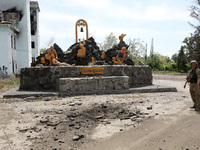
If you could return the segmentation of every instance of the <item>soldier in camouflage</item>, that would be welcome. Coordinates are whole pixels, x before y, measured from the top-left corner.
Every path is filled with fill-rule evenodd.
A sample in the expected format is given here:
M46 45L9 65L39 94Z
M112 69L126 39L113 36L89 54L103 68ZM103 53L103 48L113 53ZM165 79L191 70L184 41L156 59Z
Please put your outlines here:
M196 60L192 60L191 62L191 66L192 68L188 74L187 78L186 79L186 83L185 81L184 88L185 88L187 83L189 83L190 89L189 87L190 91L191 97L194 103L194 105L190 108L195 108L196 111L200 111L200 92L199 88L200 80L200 70L198 68L198 64Z

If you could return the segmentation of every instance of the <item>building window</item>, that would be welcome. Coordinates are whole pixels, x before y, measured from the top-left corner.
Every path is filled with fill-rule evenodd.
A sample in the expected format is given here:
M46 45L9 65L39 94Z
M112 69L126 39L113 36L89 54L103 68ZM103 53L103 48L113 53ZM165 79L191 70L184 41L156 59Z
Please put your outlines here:
M31 47L34 48L35 48L35 42L31 42Z
M13 35L11 35L11 47L13 50Z
M14 49L16 49L16 37L14 35Z
M35 57L32 57L32 63L36 62L35 61Z

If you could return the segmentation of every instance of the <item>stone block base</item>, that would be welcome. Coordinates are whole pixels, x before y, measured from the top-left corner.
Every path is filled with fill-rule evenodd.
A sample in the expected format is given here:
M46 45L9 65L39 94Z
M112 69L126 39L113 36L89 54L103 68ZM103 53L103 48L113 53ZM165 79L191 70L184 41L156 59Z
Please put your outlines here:
M66 94L68 95L75 94L75 95L80 94L101 94L120 93L127 93L129 90L129 77L127 76L99 76L97 77L91 77L73 78L60 78L59 81L59 91L63 94L67 93Z
M103 74L98 74L92 75L84 74L80 71L84 68L89 69L93 68L94 66L46 66L41 68L23 68L21 69L20 78L20 90L37 91L59 91L59 79L62 78L83 78L87 76L93 77L97 77L102 76L102 77L119 76L117 77L124 76L128 76L129 80L128 84L130 88L140 86L152 85L152 72L150 67L148 66L136 66L120 65L116 65L108 66L110 65L105 65L103 66L95 66L95 67L103 67L104 69ZM87 83L88 86L91 83Z

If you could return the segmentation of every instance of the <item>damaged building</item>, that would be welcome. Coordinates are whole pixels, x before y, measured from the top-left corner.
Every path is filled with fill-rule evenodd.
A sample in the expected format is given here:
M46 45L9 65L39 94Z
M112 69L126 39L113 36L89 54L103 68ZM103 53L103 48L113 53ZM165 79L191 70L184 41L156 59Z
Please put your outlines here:
M37 1L23 0L1 0L0 3L0 49L1 53L0 58L0 76L5 75L11 75L20 73L20 69L26 67L30 67L30 64L35 61L35 59L39 54L39 32L38 28L39 20L39 14L40 10L39 5Z

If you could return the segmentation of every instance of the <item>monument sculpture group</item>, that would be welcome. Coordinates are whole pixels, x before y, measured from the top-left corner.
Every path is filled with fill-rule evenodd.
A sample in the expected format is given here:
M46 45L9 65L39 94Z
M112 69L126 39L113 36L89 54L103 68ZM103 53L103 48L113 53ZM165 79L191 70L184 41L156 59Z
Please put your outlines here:
M121 34L119 37L119 43L110 49L106 50L100 50L93 37L88 38L88 26L86 20L81 19L76 22L76 43L70 46L67 51L64 52L57 44L52 45L48 50L38 56L36 61L32 63L32 67L28 68L21 68L21 79L20 90L35 90L54 91L58 91L63 94L69 95L73 94L89 94L120 93L129 92L129 88L137 86L148 85L152 85L152 73L150 67L146 66L134 66L134 62L128 57L129 53L128 48L129 46L123 40L126 34ZM82 32L84 26L86 29L86 39L78 39L77 27L81 27Z

